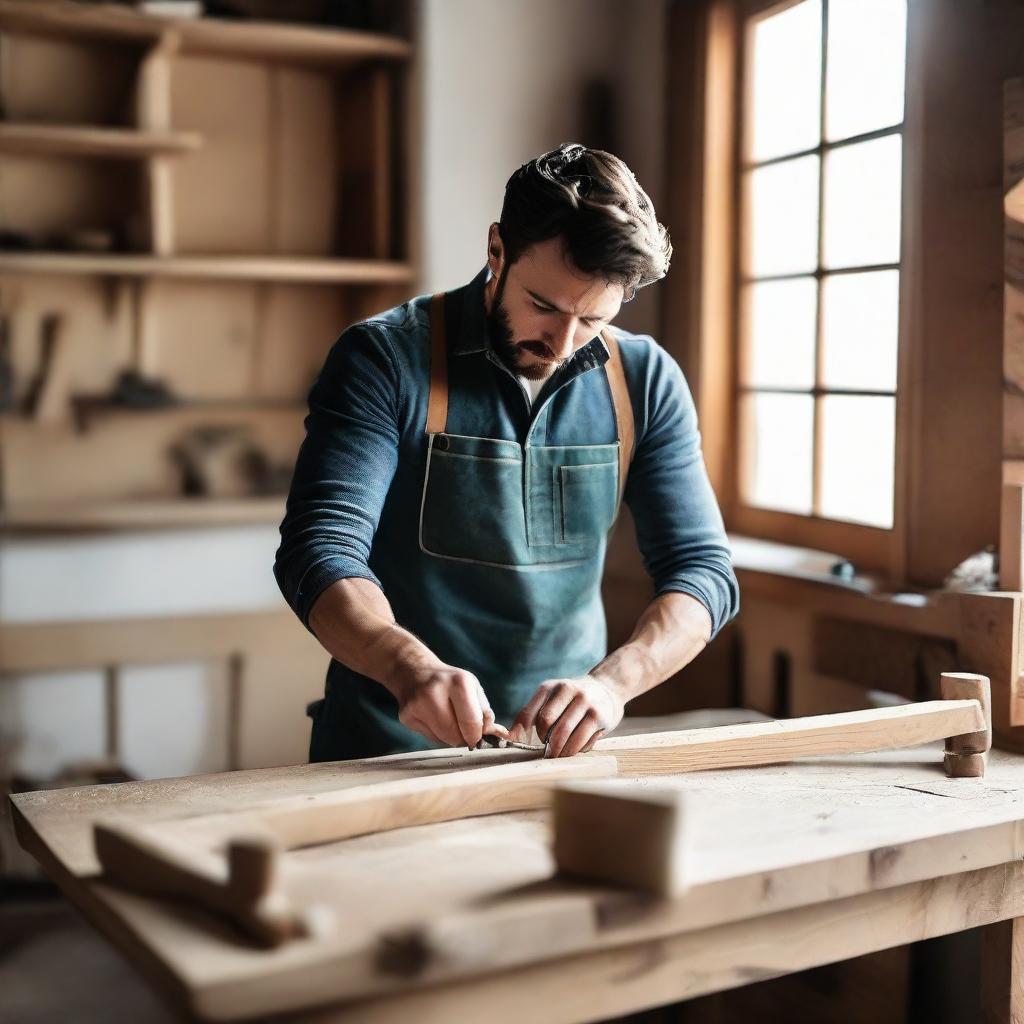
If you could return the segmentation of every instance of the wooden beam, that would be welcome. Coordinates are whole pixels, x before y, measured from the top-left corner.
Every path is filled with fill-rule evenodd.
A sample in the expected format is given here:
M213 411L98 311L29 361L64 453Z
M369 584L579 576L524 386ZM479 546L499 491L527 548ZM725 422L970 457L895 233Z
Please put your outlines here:
M679 732L605 738L596 743L593 751L616 756L621 775L673 774L703 770L773 764L808 756L830 756L912 746L985 729L984 715L977 701L943 700L841 713Z

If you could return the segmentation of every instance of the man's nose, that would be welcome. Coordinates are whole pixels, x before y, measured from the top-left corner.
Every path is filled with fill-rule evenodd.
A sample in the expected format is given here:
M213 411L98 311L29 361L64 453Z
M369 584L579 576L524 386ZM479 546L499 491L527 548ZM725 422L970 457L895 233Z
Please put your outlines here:
M546 340L556 357L561 360L567 359L573 352L575 335L578 322L576 317L564 317L559 320L558 326Z

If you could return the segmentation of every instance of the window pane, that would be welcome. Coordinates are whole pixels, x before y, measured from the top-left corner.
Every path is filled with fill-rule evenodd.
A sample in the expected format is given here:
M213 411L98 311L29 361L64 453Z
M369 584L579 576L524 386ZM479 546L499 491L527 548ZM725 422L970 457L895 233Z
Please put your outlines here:
M814 383L814 374L817 283L813 277L755 284L746 288L747 342L743 381L751 386L811 388Z
M741 408L743 449L745 456L744 500L753 505L789 512L807 514L811 512L812 488L813 401L809 395L749 394L743 396Z
M747 175L750 235L749 244L748 271L752 276L813 272L817 265L818 172L819 160L818 156L809 156L756 169Z
M826 134L829 142L899 124L903 120L906 37L906 0L830 0L829 11L826 92Z
M750 159L758 161L816 147L820 140L821 55L821 0L806 0L780 13L754 22L751 39L752 52L750 78Z
M841 147L829 153L825 162L824 217L824 264L830 268L882 263L894 263L899 261L901 197L901 137L895 134L868 142Z
M899 272L894 270L871 273L844 274L825 278L823 289L823 383L826 387L855 389L896 391L897 364Z
M822 398L821 514L826 517L847 520L885 528L892 527L893 503L895 398L832 395Z

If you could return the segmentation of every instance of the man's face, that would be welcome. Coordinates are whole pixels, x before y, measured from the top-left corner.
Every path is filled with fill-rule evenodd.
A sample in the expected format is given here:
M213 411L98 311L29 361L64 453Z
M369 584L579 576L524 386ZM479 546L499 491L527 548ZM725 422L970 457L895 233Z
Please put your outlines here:
M572 264L565 251L562 239L556 238L530 246L512 266L503 258L491 256L489 263L495 276L488 284L488 326L492 345L500 358L512 371L532 380L545 380L578 349L589 342L617 315L624 296L623 286L582 272Z

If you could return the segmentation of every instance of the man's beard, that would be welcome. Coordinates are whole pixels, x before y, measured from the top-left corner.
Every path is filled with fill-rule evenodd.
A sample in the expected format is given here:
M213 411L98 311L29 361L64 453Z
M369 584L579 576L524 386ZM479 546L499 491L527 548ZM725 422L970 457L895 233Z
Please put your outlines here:
M487 328L493 350L506 367L514 373L531 380L544 380L553 374L562 364L564 360L533 363L524 366L521 361L523 346L537 346L546 349L546 345L540 341L515 342L509 317L502 301L507 271L507 265L503 270L496 287L490 311L487 316Z

